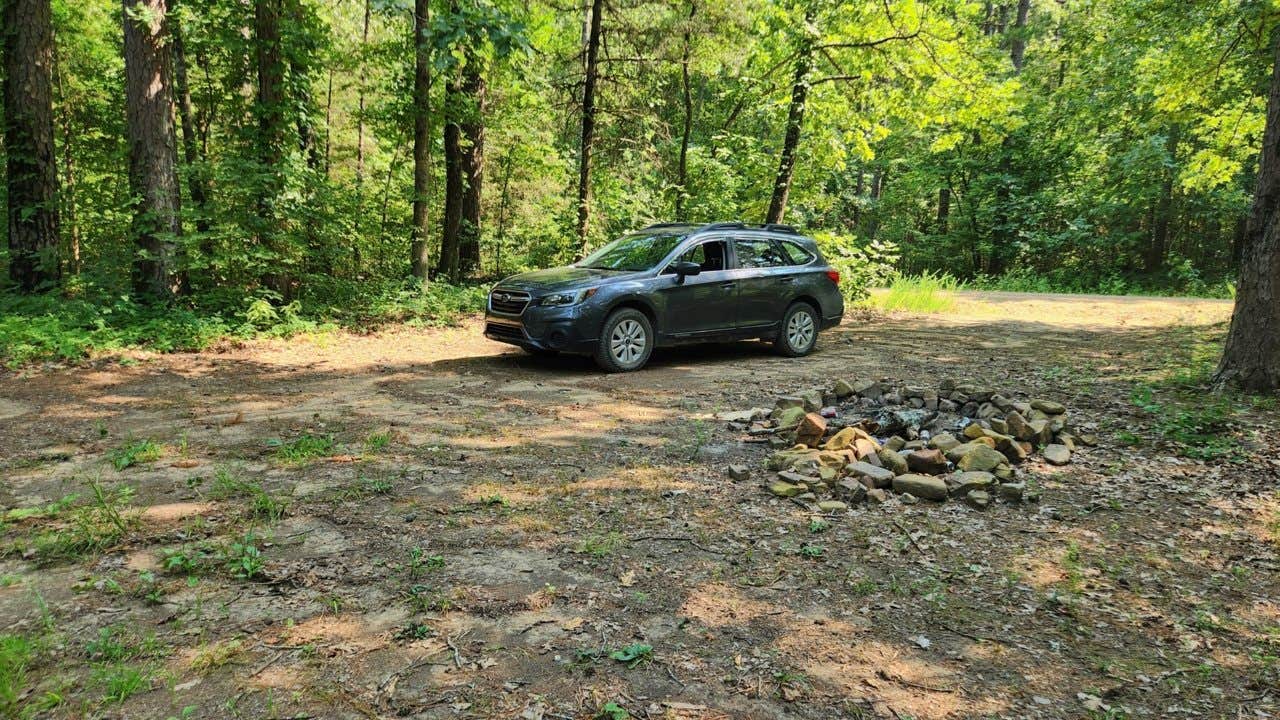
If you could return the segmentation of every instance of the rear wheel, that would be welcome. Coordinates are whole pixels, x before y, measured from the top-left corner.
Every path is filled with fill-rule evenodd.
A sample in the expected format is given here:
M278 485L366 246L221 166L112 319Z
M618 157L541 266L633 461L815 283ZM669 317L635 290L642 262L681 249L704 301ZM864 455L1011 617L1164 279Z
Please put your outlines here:
M804 302L796 302L791 305L784 314L778 334L774 342L775 349L782 354L791 357L803 356L809 354L816 344L818 325L817 313L812 306Z
M606 320L603 326L595 357L597 364L603 369L609 372L628 372L642 368L651 355L654 344L654 333L651 324L646 316L637 310L629 308L623 308L612 313Z

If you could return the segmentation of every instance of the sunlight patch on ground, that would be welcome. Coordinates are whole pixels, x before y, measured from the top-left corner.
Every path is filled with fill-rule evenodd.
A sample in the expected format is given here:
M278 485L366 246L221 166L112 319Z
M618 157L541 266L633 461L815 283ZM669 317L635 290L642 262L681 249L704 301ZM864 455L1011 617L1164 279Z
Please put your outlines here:
M678 612L678 616L695 620L706 626L716 628L732 625L743 625L757 618L780 614L786 612L786 608L750 598L737 589L722 583L711 583L695 589L689 596Z

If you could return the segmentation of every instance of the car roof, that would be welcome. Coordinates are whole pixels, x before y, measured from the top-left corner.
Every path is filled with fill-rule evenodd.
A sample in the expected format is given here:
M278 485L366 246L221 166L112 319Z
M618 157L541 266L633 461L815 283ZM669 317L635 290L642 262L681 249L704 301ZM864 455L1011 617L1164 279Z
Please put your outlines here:
M707 232L725 230L743 230L768 234L772 236L800 241L807 245L814 243L811 239L800 234L794 226L779 223L751 224L737 221L702 224L679 222L658 223L647 226L642 230L664 230L674 232L683 232L690 236Z

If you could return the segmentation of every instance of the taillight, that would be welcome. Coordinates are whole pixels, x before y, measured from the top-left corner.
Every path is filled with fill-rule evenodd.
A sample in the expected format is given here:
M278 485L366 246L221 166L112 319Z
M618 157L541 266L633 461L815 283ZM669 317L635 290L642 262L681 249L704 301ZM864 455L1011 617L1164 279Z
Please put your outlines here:
M831 269L825 272L826 276L835 284L838 285L840 280L840 274L837 270Z

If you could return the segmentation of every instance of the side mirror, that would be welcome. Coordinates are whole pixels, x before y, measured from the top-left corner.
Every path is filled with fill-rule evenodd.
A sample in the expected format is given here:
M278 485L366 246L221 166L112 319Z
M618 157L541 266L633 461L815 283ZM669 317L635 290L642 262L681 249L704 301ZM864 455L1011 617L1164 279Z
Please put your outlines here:
M701 266L697 263L686 261L672 263L672 269L681 280L684 276L698 275L701 271Z

